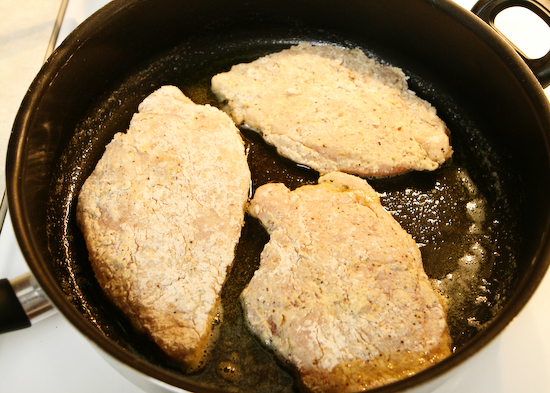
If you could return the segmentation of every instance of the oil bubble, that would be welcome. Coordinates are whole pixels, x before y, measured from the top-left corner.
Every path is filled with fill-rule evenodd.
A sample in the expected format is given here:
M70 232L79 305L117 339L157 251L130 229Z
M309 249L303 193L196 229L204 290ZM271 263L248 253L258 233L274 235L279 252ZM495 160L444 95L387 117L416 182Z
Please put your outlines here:
M218 363L217 372L220 377L228 381L234 382L240 379L241 374L239 371L238 366L234 363L228 360L223 360Z

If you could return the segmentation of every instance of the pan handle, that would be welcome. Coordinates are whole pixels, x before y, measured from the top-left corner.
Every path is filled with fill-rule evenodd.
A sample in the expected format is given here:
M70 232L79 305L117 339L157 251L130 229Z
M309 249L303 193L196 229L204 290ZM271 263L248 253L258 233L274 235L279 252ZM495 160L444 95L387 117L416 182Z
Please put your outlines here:
M46 296L34 278L30 273L26 273L12 280L4 279L0 280L0 333L4 333L29 327L34 323L48 317L56 312L52 304Z
M532 11L537 15L550 27L550 2L547 0L479 0L472 9L472 12L486 22L496 31L500 33L494 24L495 18L500 12L508 8L517 6L526 8ZM543 88L550 86L550 51L540 58L536 59L532 59L528 57L516 46L508 40L531 69L539 81Z
M56 313L56 310L35 279L30 273L26 273L12 280L4 279L0 279L0 334L25 328L32 326L31 325ZM48 45L45 56L44 63L52 53L55 47L66 11L69 0L62 0ZM8 207L6 195L4 190L0 205L0 232L3 226Z

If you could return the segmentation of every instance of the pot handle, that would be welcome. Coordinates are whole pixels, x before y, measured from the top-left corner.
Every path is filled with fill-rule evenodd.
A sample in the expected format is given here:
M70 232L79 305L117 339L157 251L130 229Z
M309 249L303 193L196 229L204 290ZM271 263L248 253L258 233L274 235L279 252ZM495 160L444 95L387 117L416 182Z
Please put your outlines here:
M537 15L550 27L550 3L546 0L479 0L472 9L472 12L486 22L496 31L502 35L495 26L494 22L497 15L502 11L508 8L516 6L527 8L532 11ZM544 88L550 86L550 51L540 58L536 59L532 59L528 57L516 46L508 40L508 41L516 50L533 72L541 84Z
M26 273L12 280L4 279L0 280L0 333L4 333L29 327L34 323L48 317L56 312L52 304L46 296L37 282L30 273Z
M50 316L57 312L50 300L49 300L36 280L30 273L26 273L12 280L4 279L0 279L0 334L29 327L33 324ZM46 51L44 63L52 53L55 47L66 11L69 0L62 0L56 19L52 33ZM0 205L0 232L3 225L8 207L6 192L4 191Z

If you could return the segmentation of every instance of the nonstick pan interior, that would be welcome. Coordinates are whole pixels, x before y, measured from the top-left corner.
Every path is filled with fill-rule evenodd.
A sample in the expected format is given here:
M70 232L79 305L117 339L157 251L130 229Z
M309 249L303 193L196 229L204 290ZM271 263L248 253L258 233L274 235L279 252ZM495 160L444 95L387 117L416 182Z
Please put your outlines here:
M420 95L438 104L439 112L451 129L455 152L452 162L434 173L416 173L370 182L382 196L382 202L422 247L425 268L435 285L449 300L449 318L454 346L457 350L499 313L508 292L517 285L518 275L514 267L519 244L514 235L517 222L517 196L506 189L513 167L503 163L503 159L483 136L475 122L447 96L417 76L412 76L411 85ZM246 29L232 37L230 50L219 44L222 37L216 37L214 48L205 43L200 48L209 55L190 53L186 47L178 47L130 77L86 116L61 157L60 165L54 179L60 179L52 198L51 249L62 251L58 257L62 266L59 276L68 288L71 297L77 289L76 305L108 335L155 364L180 371L180 366L171 362L145 338L134 333L130 326L102 295L88 262L84 243L73 219L77 192L114 134L125 130L139 102L149 93L164 84L175 84L196 102L220 106L210 91L210 78L217 73L228 69L232 64L251 61L262 55L279 50L299 41L357 47L360 43L347 41L340 37L322 32L296 29L287 37L282 30L276 40L270 39L271 30L265 32L265 37L259 37L255 27L256 41L250 42L246 39L251 32ZM265 232L255 220L248 218L234 268L223 292L225 316L220 339L215 351L215 357L205 371L191 377L205 383L223 387L238 386L243 391L278 391L281 386L293 387L292 380L284 368L252 338L243 325L238 296L258 265L258 257L267 239ZM316 183L318 174L280 157L253 132L243 129L254 180L253 188L269 182L282 182L291 188L308 183ZM75 240L63 248L67 238ZM66 275L67 266L75 275ZM475 148L468 147L475 140ZM194 62L187 59L197 57Z
M382 197L384 205L421 246L425 268L434 286L447 298L454 355L438 367L444 370L455 362L454 358L469 355L477 342L491 339L483 335L494 326L505 325L530 294L528 279L540 254L546 251L539 244L547 224L549 171L546 135L541 134L540 123L548 121L518 84L496 55L489 55L482 61L496 64L493 74L478 73L470 79L463 75L481 67L470 59L461 65L433 58L434 40L414 46L388 35L383 39L352 24L346 28L338 21L323 28L304 17L270 16L252 13L213 22L198 30L167 41L154 51L150 42L132 45L135 50L141 48L147 55L124 53L127 35L108 45L105 38L87 48L86 61L97 62L102 71L75 85L94 93L89 95L72 92L69 81L83 76L66 71L66 81L59 81L40 101L41 117L33 119L35 126L46 131L47 140L28 137L26 144L27 159L18 158L24 180L19 187L36 182L25 202L34 198L43 210L27 208L27 216L46 234L39 249L46 262L33 270L58 283L63 295L82 317L71 317L87 324L86 333L95 337L99 331L107 351L119 346L124 348L124 359L166 381L188 389L219 388L246 391L300 391L292 370L263 347L246 330L237 298L258 265L258 256L268 238L258 222L248 216L235 263L221 296L225 312L220 337L211 362L200 373L190 374L180 365L170 360L145 337L135 333L124 317L104 298L91 269L82 237L75 223L74 212L78 191L115 133L125 130L140 101L165 83L177 86L196 102L219 106L209 89L210 77L240 62L246 62L302 41L348 47L358 47L384 63L402 67L410 77L410 88L433 104L450 129L455 154L449 163L433 173L412 173L388 179L368 180ZM267 182L283 182L292 188L317 181L318 174L280 157L254 133L243 128L255 188ZM102 64L125 57L128 65L114 73ZM456 30L439 49L460 54L460 47L449 48ZM55 118L55 108L72 109ZM498 79L509 81L505 87L493 81ZM130 13L143 17L137 6ZM404 380L391 388L408 386ZM428 371L410 379L420 380ZM114 24L106 24L105 36ZM82 104L70 101L82 97ZM475 46L469 53L483 50ZM425 44L433 48L418 49ZM100 88L93 85L101 79Z

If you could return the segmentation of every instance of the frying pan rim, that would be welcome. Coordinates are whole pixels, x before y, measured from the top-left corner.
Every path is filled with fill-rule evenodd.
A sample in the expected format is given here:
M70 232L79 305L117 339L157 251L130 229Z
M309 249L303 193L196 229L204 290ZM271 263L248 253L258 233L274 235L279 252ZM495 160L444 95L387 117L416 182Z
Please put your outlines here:
M182 379L180 375L149 363L143 359L125 350L103 334L72 306L54 278L45 267L47 265L35 248L35 240L26 209L20 197L24 192L20 174L27 127L32 120L33 114L32 109L38 105L49 85L66 63L70 61L72 54L85 45L89 36L97 33L99 23L108 25L108 21L144 0L129 1L113 1L99 10L74 30L53 53L39 72L25 96L15 121L10 139L6 167L7 193L14 231L22 252L31 270L47 295L66 318L92 342L105 353L145 375L184 389L197 389L204 392L204 387ZM548 218L536 258L540 263L533 263L526 274L532 281L524 280L523 286L508 303L510 307L503 311L483 333L476 336L467 345L445 360L426 370L406 379L372 390L372 392L385 392L396 389L416 387L441 377L479 351L494 339L515 318L531 297L547 272L550 261L550 245L548 241L550 218ZM511 71L522 83L522 87L528 91L542 121L550 125L549 115L550 111L548 101L536 78L517 52L497 33L483 21L451 1L435 1L425 0L441 11L452 17L483 39L498 56L507 59ZM546 135L546 150L548 151L548 135ZM207 387L205 391L218 391Z

